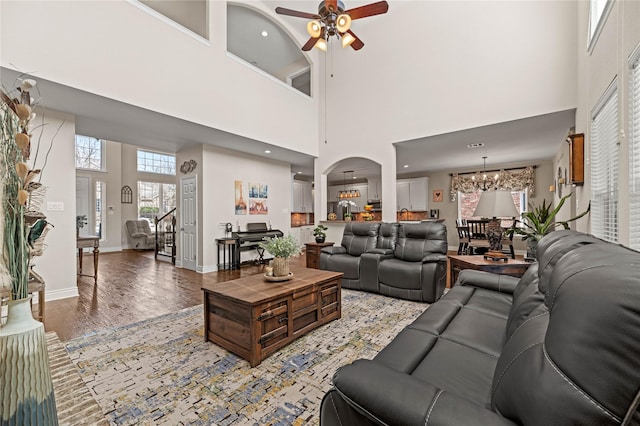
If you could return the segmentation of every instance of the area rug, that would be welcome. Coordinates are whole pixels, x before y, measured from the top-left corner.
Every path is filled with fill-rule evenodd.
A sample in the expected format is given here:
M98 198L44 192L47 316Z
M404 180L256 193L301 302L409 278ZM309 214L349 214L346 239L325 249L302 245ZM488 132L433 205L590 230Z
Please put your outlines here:
M401 300L363 292L342 290L342 318L321 327L289 344L254 368L250 368L248 362L210 342L203 342L203 306L198 306L160 317L87 335L64 343L69 355L109 421L117 425L144 424L193 425L287 425L318 424L320 402L325 392L330 389L332 376L338 367L359 358L372 358L401 330L427 308L426 304Z

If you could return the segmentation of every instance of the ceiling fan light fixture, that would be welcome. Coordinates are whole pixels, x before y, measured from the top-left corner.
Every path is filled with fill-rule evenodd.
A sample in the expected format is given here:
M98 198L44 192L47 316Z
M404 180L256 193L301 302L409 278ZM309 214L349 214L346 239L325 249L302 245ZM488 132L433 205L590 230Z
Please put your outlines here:
M352 20L349 14L343 13L337 17L336 23L336 27L337 29L340 33L344 33L350 29L351 22Z
M349 33L345 33L342 37L342 47L345 48L351 45L355 40L355 38Z
M314 38L316 38L320 37L321 33L321 27L320 22L316 20L313 20L307 23L307 31L310 36Z
M315 44L314 48L315 47L321 50L326 52L327 48L327 43L325 39L321 38L319 38Z

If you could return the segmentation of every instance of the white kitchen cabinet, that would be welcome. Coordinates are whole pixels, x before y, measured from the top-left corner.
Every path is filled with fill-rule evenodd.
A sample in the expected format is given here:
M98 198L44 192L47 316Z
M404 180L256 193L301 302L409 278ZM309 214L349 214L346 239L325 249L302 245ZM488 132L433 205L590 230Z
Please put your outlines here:
M410 211L428 211L428 178L421 178L397 180L396 185L397 207L397 212L405 208Z
M381 200L381 178L369 178L367 188L367 199L374 200Z
M313 242L315 241L315 237L313 236L313 232L314 226L304 226L299 228L300 230L300 237L299 241L301 246L302 246L307 243Z
M293 201L292 212L313 212L313 196L311 182L295 181L293 183Z

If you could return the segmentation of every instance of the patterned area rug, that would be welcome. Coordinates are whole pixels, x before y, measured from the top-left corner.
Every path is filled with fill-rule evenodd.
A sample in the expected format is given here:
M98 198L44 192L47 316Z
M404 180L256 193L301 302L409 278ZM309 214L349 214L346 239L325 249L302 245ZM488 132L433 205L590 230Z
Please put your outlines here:
M338 367L359 358L372 358L404 327L426 309L426 304L395 299L363 292L343 290L342 317L298 339L263 361L258 367L250 368L248 362L212 343L203 341L203 307L199 306L149 320L88 335L65 343L66 348L82 377L110 422L117 425L136 424L201 425L287 425L318 424L320 401L331 385L332 376Z

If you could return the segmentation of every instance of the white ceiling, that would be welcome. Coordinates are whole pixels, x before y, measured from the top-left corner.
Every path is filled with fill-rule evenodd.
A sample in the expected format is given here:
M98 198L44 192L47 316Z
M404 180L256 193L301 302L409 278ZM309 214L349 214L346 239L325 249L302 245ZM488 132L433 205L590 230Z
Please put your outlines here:
M313 157L200 125L54 83L39 79L38 83L41 91L46 94L46 107L75 114L77 133L135 145L175 152L191 144L208 144L220 146L254 155L291 163L291 172L302 172L298 177L313 180ZM557 153L575 121L575 109L440 135L432 135L407 141L395 142L397 175L414 176L440 170L457 171L479 170L482 164L482 156L487 156L487 166L550 159ZM358 179L380 175L379 166L365 159L350 159L337 167L328 178L330 182L342 182L344 170L353 170ZM279 65L269 62L275 57L259 43L248 42L246 45L255 47L254 52L246 51L245 55L254 55L257 63L276 70ZM264 39L260 34L260 14L250 13L245 17L251 21L246 27L242 20L232 23L231 33L238 27L249 29L244 35ZM312 13L318 9L315 1L265 1L269 7L281 6ZM292 17L275 15L287 27L304 38L306 20ZM288 52L279 52L279 60L287 62L301 53L295 43L288 43ZM2 68L2 85L11 88L18 73ZM371 1L347 1L347 9L367 4ZM468 149L466 144L484 142L483 148ZM263 18L268 28L278 28L270 20ZM268 148L272 154L264 154Z

